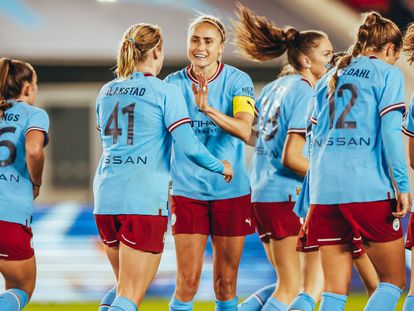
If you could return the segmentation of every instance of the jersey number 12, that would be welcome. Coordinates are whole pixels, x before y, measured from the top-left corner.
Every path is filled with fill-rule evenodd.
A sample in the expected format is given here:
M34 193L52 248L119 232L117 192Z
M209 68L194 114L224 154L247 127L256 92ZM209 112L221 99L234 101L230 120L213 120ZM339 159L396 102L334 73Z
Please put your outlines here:
M345 90L351 91L351 97L343 112L341 114L337 120L335 124L335 129L353 129L357 127L356 121L345 121L347 116L353 107L355 103L358 96L358 93L355 85L347 83L340 86L337 92L338 97L342 97ZM330 122L329 129L333 128L333 125L336 112L335 101L335 97L332 93L329 100L329 112Z

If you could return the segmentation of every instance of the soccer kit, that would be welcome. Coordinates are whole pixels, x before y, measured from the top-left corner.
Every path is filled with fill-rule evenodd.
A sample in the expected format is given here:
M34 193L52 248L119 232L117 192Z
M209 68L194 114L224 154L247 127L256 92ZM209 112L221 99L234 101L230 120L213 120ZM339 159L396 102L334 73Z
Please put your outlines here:
M258 137L250 168L250 179L252 190L252 200L258 231L262 241L268 242L270 238L279 239L298 234L301 225L299 219L292 211L301 189L303 178L282 164L282 155L287 135L294 132L305 136L306 131L305 116L308 105L314 93L311 83L300 75L295 74L282 77L265 86L257 102L259 114L258 119ZM307 156L307 150L305 146L303 155Z
M199 83L192 74L192 69L191 65L168 76L166 81L179 87L184 95L194 132L200 140L213 155L222 160L228 160L231 164L235 173L231 183L227 184L222 178L206 170L196 167L183 153L180 146L174 143L174 152L171 167L172 193L171 200L173 234L182 233L194 233L233 236L244 235L254 230L251 220L250 189L247 175L244 142L226 132L198 108L194 100L194 94L192 90L192 83ZM229 116L233 117L240 112L246 112L254 114L254 90L252 81L247 74L233 67L219 63L216 73L208 81L208 104Z
M404 98L404 81L400 70L373 56L362 56L353 59L348 67L341 69L334 94L330 96L328 92L329 73L320 80L316 89L316 102L312 117L312 154L310 164L310 200L311 204L309 224L309 243L322 245L352 243L354 247L354 257L362 254L362 243L364 239L376 242L394 241L403 235L399 219L392 216L391 212L395 206L394 191L390 174L390 170L400 192L409 192L409 184L404 161L402 137L400 133L402 113L405 109Z
M21 101L9 100L12 105L12 107L4 111L3 117L0 121L0 229L2 233L0 240L0 258L8 260L20 260L32 257L34 253L31 243L32 233L30 228L34 202L33 201L33 186L28 169L26 161L26 151L25 146L26 134L31 131L35 130L44 132L45 138L45 145L48 143L47 134L49 127L49 119L47 113L42 109L33 106Z
M407 113L405 114L402 129L403 133L405 134L412 139L414 139L414 95L411 99L409 107ZM412 212L411 211L409 220L408 229L406 243L405 245L407 249L411 249L414 245L414 217Z
M179 89L148 74L140 72L134 72L129 79L124 80L116 79L105 85L101 90L96 103L97 123L103 149L102 155L96 171L94 182L95 217L102 240L107 246L116 246L121 241L132 248L159 253L163 248L163 241L167 223L168 182L170 169L171 146L173 139L182 150L184 154L197 164L213 172L223 173L223 164L209 153L206 149L196 138L190 126L190 121L184 99Z

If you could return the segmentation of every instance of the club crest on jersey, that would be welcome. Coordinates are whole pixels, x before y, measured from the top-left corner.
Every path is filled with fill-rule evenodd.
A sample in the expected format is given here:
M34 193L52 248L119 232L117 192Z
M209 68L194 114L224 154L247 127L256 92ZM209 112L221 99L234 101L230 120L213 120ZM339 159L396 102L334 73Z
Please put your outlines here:
M400 228L400 220L397 218L396 217L393 221L393 227L394 231L398 231Z
M299 195L301 191L301 187L296 187L296 195Z
M174 226L176 222L176 216L174 212L171 217L171 225Z

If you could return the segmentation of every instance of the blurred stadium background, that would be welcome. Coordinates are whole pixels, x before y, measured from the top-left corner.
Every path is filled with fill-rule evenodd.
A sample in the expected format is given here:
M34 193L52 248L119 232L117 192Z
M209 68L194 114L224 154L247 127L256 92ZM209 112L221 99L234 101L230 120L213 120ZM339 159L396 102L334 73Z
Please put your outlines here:
M37 203L33 224L34 240L38 264L37 288L33 297L34 302L46 303L98 301L106 290L114 284L112 272L102 250L92 214L93 203L91 186L96 165L101 151L95 127L95 99L101 85L112 78L118 44L125 29L132 24L146 22L159 24L163 28L166 56L160 78L187 65L186 50L186 32L189 21L197 11L208 13L221 17L230 30L230 19L234 18L235 2L228 0L77 0L0 0L0 56L24 60L33 64L38 74L39 86L38 106L45 107L51 118L50 143L46 151L46 163L43 187ZM359 12L374 9L393 19L403 30L414 17L414 0L240 0L243 4L275 21L279 25L292 25L299 29L319 29L328 33L336 51L343 51L350 44L359 19ZM266 284L273 282L275 277L256 235L247 238L239 275L239 296L244 297ZM276 78L282 62L255 63L244 61L235 54L231 34L223 58L224 62L236 66L249 73L254 81L257 95L264 84ZM175 258L173 240L169 233L160 269L146 296L168 299L174 290L175 272ZM197 299L212 300L214 295L212 288L212 255L210 243L205 253L204 270ZM407 81L407 100L414 89L413 71L403 59L398 64L405 74ZM355 273L351 289L362 294L362 285ZM59 310L64 307L53 307L49 310ZM411 269L407 264L407 276ZM150 307L154 310L162 310L157 307Z

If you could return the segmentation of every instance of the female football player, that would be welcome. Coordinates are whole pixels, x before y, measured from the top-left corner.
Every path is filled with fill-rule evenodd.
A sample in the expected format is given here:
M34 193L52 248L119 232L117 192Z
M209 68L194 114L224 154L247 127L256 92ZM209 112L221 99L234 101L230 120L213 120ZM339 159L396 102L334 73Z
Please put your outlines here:
M33 209L33 202L39 194L42 181L42 176L44 161L44 147L47 143L47 134L49 127L49 121L47 113L42 109L34 107L38 90L36 73L31 65L22 61L4 58L0 60L0 196L0 271L4 278L6 291L0 294L0 310L9 311L18 311L23 309L28 302L35 288L36 274L36 263L32 240L31 221Z
M158 268L164 243L164 239L167 227L167 201L169 170L172 139L186 158L195 163L195 170L206 170L224 175L227 182L232 179L232 169L227 161L220 162L201 144L194 134L183 97L178 88L156 78L163 64L164 55L161 31L157 25L139 24L130 27L124 34L118 54L117 71L118 78L104 85L97 99L97 122L103 149L102 157L97 168L94 182L95 218L100 235L117 280L117 297L112 301L101 303L101 310L137 310ZM104 300L111 299L110 292Z
M203 260L203 256L208 236L212 236L214 268L213 274L216 299L216 310L232 310L237 307L236 286L238 268L246 235L254 232L251 216L250 191L245 160L244 142L250 138L251 127L254 116L254 96L253 83L247 74L233 67L222 63L221 59L226 39L226 33L223 25L216 17L201 15L189 25L187 53L190 65L182 70L168 76L167 81L180 87L185 97L193 128L196 134L210 152L218 157L224 157L230 161L236 173L230 185L226 187L222 180L207 170L198 170L181 151L179 147L174 147L171 176L172 182L171 210L172 214L172 229L174 236L178 268L175 293L170 303L170 310L192 310L194 296L198 288Z
M299 254L297 250L297 237L301 227L299 219L292 210L302 186L303 177L308 169L307 149L304 150L306 127L305 116L314 94L314 85L326 72L326 65L330 62L332 55L332 46L326 34L314 30L299 32L293 28L284 30L275 26L265 18L257 16L251 11L243 6L239 6L239 22L235 23L236 42L241 55L248 59L259 61L264 61L277 58L287 53L289 66L282 72L278 79L265 86L257 102L259 113L257 142L251 166L252 199L258 231L269 258L278 276L278 282L272 298L268 299L262 310L286 310L288 305L296 298L290 306L289 310L313 310L322 290L323 278L317 245L304 245L299 248L305 253L305 267L303 280ZM369 273L365 273L365 264L360 267L361 260L356 264L368 288L375 287L376 279L375 272L366 257ZM253 304L259 305L257 300L247 301L239 306L239 310L254 310ZM302 287L304 292L297 295ZM300 216L306 217L306 213Z
M402 34L394 23L375 12L366 13L359 28L357 38L349 54L341 58L337 66L319 81L316 91L316 102L312 116L312 152L310 164L310 203L308 236L310 244L320 244L325 283L320 310L343 311L349 290L353 256L363 252L362 244L374 266L380 281L377 288L365 307L366 311L394 310L405 283L404 260L404 245L400 220L410 209L409 183L406 171L401 133L401 120L404 109L404 83L402 73L393 65L398 58L402 43Z
M403 132L408 136L409 142L409 149L410 165L414 170L414 96L412 96L408 111L404 120L403 127ZM403 41L403 50L409 53L409 57L408 62L412 65L414 61L414 24L411 24L408 28ZM414 310L414 272L411 272L410 289L405 301L403 310L406 311ZM414 243L414 218L413 213L410 213L410 217L409 222L406 243L405 247L413 253ZM414 257L412 254L411 259L411 267L414 267Z

